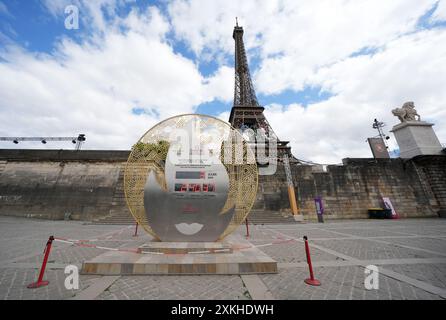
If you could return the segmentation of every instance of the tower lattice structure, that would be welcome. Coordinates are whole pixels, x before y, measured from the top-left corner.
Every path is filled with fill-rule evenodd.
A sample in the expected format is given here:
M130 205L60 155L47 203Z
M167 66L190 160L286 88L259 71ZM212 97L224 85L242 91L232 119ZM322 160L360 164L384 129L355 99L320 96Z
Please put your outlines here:
M235 77L234 100L229 119L230 124L236 129L243 131L247 129L251 129L255 132L264 132L264 138L266 145L256 144L257 140L248 142L255 148L256 156L260 148L266 148L266 154L268 154L268 147L270 139L275 139L277 143L277 160L281 162L285 155L291 163L296 163L299 161L291 154L291 147L288 145L289 141L280 141L268 122L263 112L264 108L259 104L251 78L245 49L243 39L243 27L239 26L237 22L233 32L233 38L235 41Z

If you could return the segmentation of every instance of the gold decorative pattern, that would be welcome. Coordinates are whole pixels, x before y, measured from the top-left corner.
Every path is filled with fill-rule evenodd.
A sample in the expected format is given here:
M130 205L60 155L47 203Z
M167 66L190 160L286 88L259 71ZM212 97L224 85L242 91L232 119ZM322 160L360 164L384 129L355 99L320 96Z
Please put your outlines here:
M125 167L124 176L124 191L128 207L137 222L150 234L159 239L150 226L150 222L147 219L144 207L144 188L150 169L156 173L156 178L161 187L167 190L164 174L164 161L165 153L161 150L157 150L157 146L163 145L166 141L170 143L170 133L174 130L183 128L185 124L194 118L199 120L201 132L208 130L218 131L217 141L212 141L222 146L220 150L220 158L225 167L229 177L229 188L227 200L221 212L226 212L235 205L235 213L230 223L219 239L221 240L235 230L247 218L256 198L258 183L258 171L254 153L240 134L227 123L217 118L205 115L191 114L186 114L167 119L159 123L146 132L133 147ZM199 138L202 143L208 143L214 138L202 133ZM155 147L144 149L140 143ZM227 163L228 157L232 160Z

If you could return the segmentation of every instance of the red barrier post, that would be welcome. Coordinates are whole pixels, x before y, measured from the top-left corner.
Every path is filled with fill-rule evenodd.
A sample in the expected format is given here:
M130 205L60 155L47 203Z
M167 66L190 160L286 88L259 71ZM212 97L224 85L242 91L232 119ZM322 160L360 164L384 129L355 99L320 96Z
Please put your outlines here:
M132 236L136 237L137 236L138 228L138 222L136 222L135 231L134 235Z
M45 271L46 266L50 252L52 244L54 240L54 236L50 236L45 247L44 252L44 258L42 264L37 282L32 283L27 286L27 288L31 289L33 288L37 288L48 285L50 281L47 281L43 280L43 278Z
M305 243L305 247L307 262L309 267L310 277L309 279L305 279L304 282L309 285L318 286L322 285L321 284L320 281L314 278L314 276L311 259L307 236L304 236L303 238Z
M249 231L248 220L246 217L245 221L246 227L246 238L250 237L249 236Z

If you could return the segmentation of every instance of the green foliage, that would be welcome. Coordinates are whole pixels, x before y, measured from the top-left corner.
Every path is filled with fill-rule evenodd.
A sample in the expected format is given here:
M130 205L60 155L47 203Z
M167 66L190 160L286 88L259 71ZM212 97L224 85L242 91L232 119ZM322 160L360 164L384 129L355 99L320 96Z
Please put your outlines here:
M139 142L135 144L132 148L132 150L139 152L141 152L144 156L148 156L150 153L155 152L157 153L161 160L166 160L168 151L170 145L169 141L161 140L156 143L147 143Z

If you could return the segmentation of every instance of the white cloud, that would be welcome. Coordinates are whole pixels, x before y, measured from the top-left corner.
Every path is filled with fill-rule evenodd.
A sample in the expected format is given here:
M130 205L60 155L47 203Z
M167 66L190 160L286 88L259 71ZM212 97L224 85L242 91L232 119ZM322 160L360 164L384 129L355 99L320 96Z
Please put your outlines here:
M372 56L361 56L350 58L319 70L311 81L322 85L324 89L332 91L337 95L324 102L310 105L306 108L294 104L286 107L268 106L266 116L281 139L292 139L293 152L297 157L322 162L338 162L345 157L366 157L371 155L366 139L378 133L371 126L374 117L387 123L386 132L390 131L392 126L400 122L390 111L408 101L414 101L422 119L434 123L434 128L441 142L446 142L446 92L443 87L446 82L446 34L443 30L431 30L408 35L388 43L382 51ZM397 147L393 134L389 133L391 137L391 149ZM286 127L282 123L292 123Z
M80 6L81 2L78 0L43 0L42 3L45 8L55 17L60 17L64 15L65 8L69 5L73 5Z
M228 122L229 117L230 115L230 111L226 111L221 113L216 117L226 122Z
M197 54L227 52L232 58L234 42L231 36L235 16L239 16L239 20L245 31L245 44L248 49L256 49L254 53L258 54L260 67L254 71L254 85L259 93L276 94L286 90L300 91L308 86L319 87L336 95L325 101L310 105L306 108L296 103L284 107L278 103L267 106L265 113L277 135L284 140L291 140L294 154L300 158L321 162L339 163L344 157L372 157L366 139L377 134L371 125L374 118L386 121L388 130L399 121L391 115L391 109L401 106L404 102L413 100L423 118L436 123L435 129L441 141L446 142L446 109L443 102L446 98L443 86L446 81L446 31L440 28L429 31L419 31L416 26L420 18L436 5L437 0L411 1L400 0L390 1L243 1L239 8L238 1L194 1L176 0L169 8L174 30ZM439 3L436 12L441 12L445 1ZM391 149L397 147L391 133ZM360 54L365 49L371 49L372 54Z
M120 20L119 25L128 29L123 33L117 28L108 28L106 33L100 37L92 37L80 44L65 38L58 44L55 54L34 54L17 47L8 47L1 57L7 61L0 63L0 105L0 135L63 136L76 134L81 132L87 134L87 148L116 149L127 149L149 128L157 122L167 117L183 113L192 113L200 103L213 100L215 97L228 99L225 93L229 84L225 84L222 91L223 82L220 78L226 79L230 68L223 67L214 76L207 79L202 76L193 62L174 52L172 48L164 39L164 35L169 29L168 23L158 10L152 7L142 14L133 11L129 16ZM132 108L142 108L147 111L139 116L132 113ZM119 22L111 21L115 26Z
M437 22L446 21L446 0L440 0L438 3L438 5L435 11L432 15L431 20L433 22Z
M213 98L218 99L225 102L229 102L233 100L234 86L234 69L226 66L221 66L214 75L207 79L206 84L207 85L206 89L206 93L211 99Z
M232 28L235 22L235 16L239 16L240 24L245 28L245 41L247 49L258 48L261 56L260 68L254 75L257 91L266 94L278 93L287 89L301 90L306 83L307 78L320 67L332 64L366 47L379 47L408 32L414 31L418 19L435 4L436 0L409 1L404 0L382 1L358 0L354 1L333 0L315 1L236 1L176 0L168 7L175 33L187 42L198 55L207 50L217 54L222 51L232 55L234 46L232 35Z
M33 54L13 46L0 55L7 62L0 62L0 135L70 135L82 132L87 134L87 148L128 148L151 126L160 120L176 114L193 112L199 104L217 99L227 102L233 99L234 71L232 67L234 46L232 31L236 15L245 29L245 41L249 56L258 58L259 68L252 71L256 91L263 94L278 93L286 89L297 91L307 86L319 87L334 94L330 99L304 107L295 102L288 105L273 104L266 106L266 116L279 137L291 142L296 157L324 163L339 163L344 157L370 157L371 153L365 139L377 134L371 127L372 119L377 118L387 123L387 131L399 121L391 115L390 110L409 100L414 100L422 118L435 123L435 129L441 141L446 142L446 96L443 86L446 81L446 32L444 28L420 31L416 27L418 19L436 4L436 0L354 1L192 1L176 0L168 5L169 17L163 16L158 9L150 8L144 13L134 10L126 17L103 18L105 14L110 17L127 0L102 0L93 3L76 0L74 4L81 6L81 20L91 23L91 32L86 33L82 43L76 43L66 38L59 42L53 54ZM196 62L173 51L171 42L182 39L199 56ZM201 76L197 64L204 59L215 60L220 67L208 78ZM67 0L45 1L53 16L62 17ZM442 20L445 0L441 0L432 18ZM352 55L365 48L375 49L374 54ZM146 111L138 116L131 113L132 108L142 108ZM170 30L175 33L177 39L166 39ZM229 115L228 111L218 115L225 121ZM392 138L391 147L397 147Z
M235 24L235 18L238 17L239 23L245 27L249 32L245 33L246 48L252 48L260 43L255 37L260 31L264 31L266 25L271 18L278 13L279 7L279 2L274 0L270 1L257 0L247 1L227 1L219 0L215 1L199 0L195 1L175 0L168 5L168 10L171 20L173 28L178 38L184 40L196 54L202 57L207 57L203 52L218 56L225 53L233 54L234 44L232 37L232 31Z
M106 32L106 28L110 28L110 21L106 19L106 16L116 18L118 9L130 3L134 3L138 0L96 0L92 1L86 0L43 0L42 3L47 10L56 18L63 18L66 16L65 9L68 5L73 5L79 8L79 17L82 22L81 28L91 29L97 32ZM120 20L117 18L116 22Z

